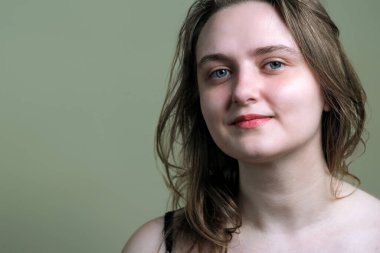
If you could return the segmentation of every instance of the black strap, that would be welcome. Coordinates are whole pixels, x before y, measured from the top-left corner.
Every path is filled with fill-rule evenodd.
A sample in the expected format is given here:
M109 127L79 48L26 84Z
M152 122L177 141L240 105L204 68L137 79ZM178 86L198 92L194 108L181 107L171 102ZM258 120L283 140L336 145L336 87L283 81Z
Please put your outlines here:
M166 249L165 253L171 253L172 249L173 242L172 227L174 211L169 212L165 213L164 220L164 234Z

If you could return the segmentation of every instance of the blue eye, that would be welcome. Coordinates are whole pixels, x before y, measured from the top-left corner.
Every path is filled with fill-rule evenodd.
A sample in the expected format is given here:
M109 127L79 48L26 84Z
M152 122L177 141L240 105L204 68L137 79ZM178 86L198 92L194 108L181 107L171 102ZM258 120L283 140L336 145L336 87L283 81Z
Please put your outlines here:
M227 69L219 69L211 73L210 78L214 78L219 79L223 78L229 75L230 73L231 72Z
M271 61L273 62L269 62L267 65L270 69L275 70L279 69L283 67L283 63L278 61Z

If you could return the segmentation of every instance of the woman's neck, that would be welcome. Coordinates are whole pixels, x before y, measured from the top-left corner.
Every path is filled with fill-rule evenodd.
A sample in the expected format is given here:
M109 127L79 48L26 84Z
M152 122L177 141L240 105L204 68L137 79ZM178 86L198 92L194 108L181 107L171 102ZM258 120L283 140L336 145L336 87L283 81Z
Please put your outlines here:
M265 232L294 232L322 220L334 198L331 189L331 179L326 164L320 154L314 154L314 156L308 156L307 159L303 158L297 159L282 159L276 162L257 164L255 165L239 162L240 182L240 202L243 220L243 226L247 226Z

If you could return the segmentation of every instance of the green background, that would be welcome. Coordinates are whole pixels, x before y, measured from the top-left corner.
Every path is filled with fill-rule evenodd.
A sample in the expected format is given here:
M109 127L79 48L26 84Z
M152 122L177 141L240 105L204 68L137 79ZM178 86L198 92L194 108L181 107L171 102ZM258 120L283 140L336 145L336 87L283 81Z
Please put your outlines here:
M8 253L119 252L128 238L136 228L149 219L163 214L167 206L167 193L159 171L160 165L155 161L153 147L154 130L165 91L169 65L174 51L176 35L191 0L176 0L145 1L137 0L33 0L0 0L0 243L0 252ZM378 85L380 50L379 16L380 0L326 0L326 4L332 16L341 29L344 45L356 68L369 95L370 115L367 126L370 136L366 153L353 165L354 171L363 181L362 188L380 198L380 186L377 182L380 175L378 167L380 161L379 150L380 102L375 98L380 94Z

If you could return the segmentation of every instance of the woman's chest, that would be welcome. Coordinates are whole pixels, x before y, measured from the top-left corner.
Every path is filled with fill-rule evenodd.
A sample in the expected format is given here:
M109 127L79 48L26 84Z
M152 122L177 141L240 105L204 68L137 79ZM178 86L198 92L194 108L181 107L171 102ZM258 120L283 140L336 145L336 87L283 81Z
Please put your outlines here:
M380 253L380 233L373 231L362 231L358 230L354 231L334 231L333 234L331 229L327 228L326 227L325 232L321 231L319 233L299 235L292 236L276 235L264 237L259 235L255 238L244 238L244 240L234 240L228 249L228 253L311 253L356 253L360 252L373 253Z

